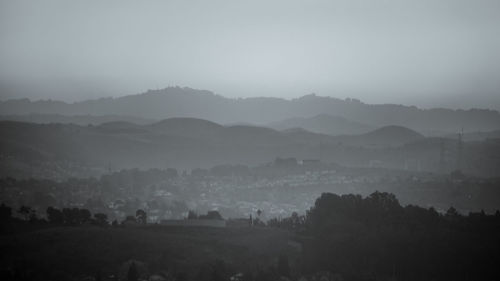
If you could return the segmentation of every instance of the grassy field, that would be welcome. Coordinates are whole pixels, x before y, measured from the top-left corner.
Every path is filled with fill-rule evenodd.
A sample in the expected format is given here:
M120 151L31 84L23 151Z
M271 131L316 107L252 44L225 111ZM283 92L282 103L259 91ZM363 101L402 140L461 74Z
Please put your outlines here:
M84 274L90 275L100 272L106 276L113 274L123 275L128 261L135 260L142 265L141 270L147 270L149 274L165 271L172 272L183 272L191 276L198 274L203 267L209 267L217 260L222 260L231 271L254 271L275 264L279 255L285 254L292 258L297 254L288 244L291 234L285 231L271 228L231 228L169 227L152 225L140 227L100 227L92 226L70 227L53 227L0 236L0 247L2 251L2 268L19 268L36 271L59 272L73 276Z

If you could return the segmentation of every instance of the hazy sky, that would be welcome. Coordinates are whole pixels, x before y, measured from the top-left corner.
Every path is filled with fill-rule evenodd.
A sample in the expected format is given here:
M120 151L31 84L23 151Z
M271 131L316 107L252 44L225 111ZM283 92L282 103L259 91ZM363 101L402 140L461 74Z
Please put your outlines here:
M340 97L354 97L370 103L404 103L422 106L479 107L500 108L500 0L388 0L308 1L304 0L200 1L94 1L0 0L0 95L2 99L13 97L49 98L73 101L103 96L135 94L146 90L176 85L211 90L227 97L270 96L292 98L311 93Z

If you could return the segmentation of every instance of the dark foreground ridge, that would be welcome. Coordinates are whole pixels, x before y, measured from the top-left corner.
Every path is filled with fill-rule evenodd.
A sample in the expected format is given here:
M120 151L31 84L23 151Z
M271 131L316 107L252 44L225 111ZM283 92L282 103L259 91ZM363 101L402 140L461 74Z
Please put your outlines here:
M323 194L305 215L293 214L289 217L272 219L267 224L259 223L220 228L192 227L169 227L158 225L115 223L109 225L105 217L96 214L93 218L88 210L67 211L47 210L48 220L31 215L28 207L18 210L24 218L13 218L11 209L3 204L0 209L2 230L0 244L2 249L1 264L1 280L220 280L259 280L332 280L497 280L500 276L497 266L499 259L500 212L490 215L483 212L461 215L452 207L444 215L433 210L410 205L402 207L393 194L376 192L368 196ZM138 211L135 218L139 221L146 214Z

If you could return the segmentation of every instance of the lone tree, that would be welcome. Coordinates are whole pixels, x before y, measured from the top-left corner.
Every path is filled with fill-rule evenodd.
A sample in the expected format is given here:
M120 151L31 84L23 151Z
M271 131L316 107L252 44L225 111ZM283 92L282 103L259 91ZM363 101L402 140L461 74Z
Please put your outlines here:
M142 209L138 209L136 212L136 218L138 223L142 224L146 224L147 222L147 213L143 210Z
M445 215L447 217L452 218L456 218L460 217L460 215L456 209L452 206L447 210L447 211Z

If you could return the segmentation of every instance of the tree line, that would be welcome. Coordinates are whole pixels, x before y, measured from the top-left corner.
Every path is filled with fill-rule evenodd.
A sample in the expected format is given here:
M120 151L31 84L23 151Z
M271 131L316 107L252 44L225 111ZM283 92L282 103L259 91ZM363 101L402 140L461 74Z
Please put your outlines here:
M92 214L90 210L83 208L65 208L59 209L51 206L46 209L46 217L40 217L33 208L23 205L16 210L2 203L0 206L0 224L5 225L14 222L23 222L35 224L46 223L56 225L75 226L87 224L90 224L102 226L107 226L109 225L116 226L120 224L117 220L109 221L106 213L96 213ZM139 208L134 215L129 215L120 223L133 222L139 224L147 224L147 212ZM13 216L16 212L19 216Z
M500 260L500 245L497 240L500 235L500 211L488 215L483 211L463 215L451 206L445 213L439 213L433 207L425 208L413 205L401 206L394 194L382 192L376 192L364 198L359 195L338 195L330 193L323 193L303 217L296 214L286 218L271 220L267 225L293 230L297 235L297 240L304 246L299 267L303 273L325 270L340 274L350 280L433 280L500 280L500 272L497 265Z

